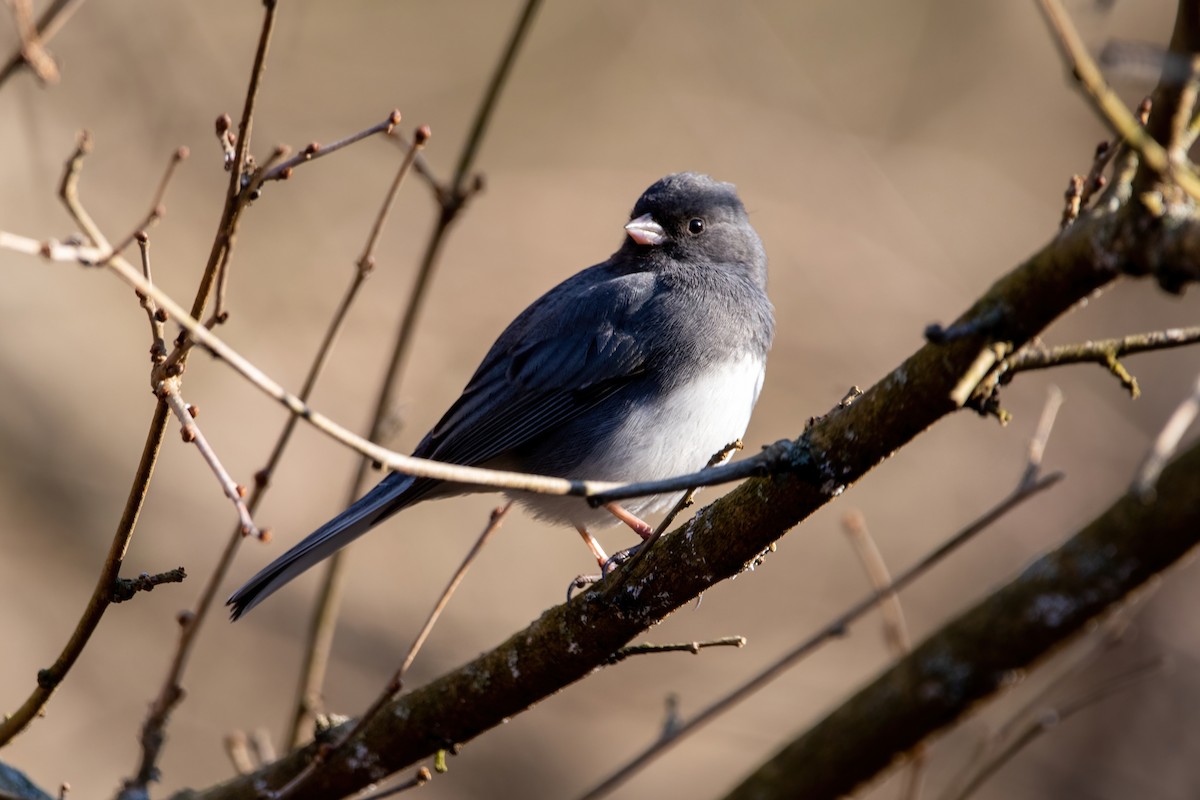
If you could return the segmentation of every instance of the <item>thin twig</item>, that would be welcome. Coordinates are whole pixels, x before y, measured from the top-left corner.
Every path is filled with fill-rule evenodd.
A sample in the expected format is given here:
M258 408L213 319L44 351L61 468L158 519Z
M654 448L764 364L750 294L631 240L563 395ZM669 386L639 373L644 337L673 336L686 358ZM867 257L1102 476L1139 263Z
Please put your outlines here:
M271 794L271 800L283 800L301 787L321 765L337 757L373 719L403 687L404 676L472 564L492 535L499 529L514 501L510 501L503 506L495 508L490 514L488 523L448 583L413 642L400 666L393 675L383 691L334 746L323 750L286 784Z
M151 331L151 344L150 351L152 364L157 365L161 364L165 361L166 353L165 329L166 313L159 310L153 299L141 293L137 293L140 305L146 311ZM149 238L143 233L137 236L144 276L148 282L152 282Z
M843 530L847 535L872 586L877 591L883 591L892 581L890 573L874 539L867 526L865 516L858 510L845 514L842 521ZM902 604L897 593L892 592L880 603L885 643L897 659L911 652L912 645ZM915 800L920 793L927 761L927 748L923 744L914 748L908 755L901 795L902 800Z
M306 733L306 729L317 711L317 701L324 681L325 669L331 649L336 618L337 585L341 570L339 561L337 567L328 567L319 591L314 613L307 630L303 661L296 694L295 709L287 738L293 747L298 746ZM374 267L374 252L403 181L431 134L427 126L421 126L417 130L373 223L362 253L357 260L356 281L339 313L343 313L361 282Z
M70 637L52 666L39 671L37 686L18 709L0 719L0 747L8 742L39 716L55 690L73 666L98 625L111 600L112 587L119 574L135 526L149 488L149 484L165 432L169 412L165 403L157 403L133 482L103 566L87 605Z
M728 647L741 648L745 646L747 639L743 636L729 636L716 639L661 645L645 643L623 647L612 654L607 664L613 665L634 656L675 652L686 652L694 655L705 649L717 647Z
M1009 356L997 367L996 376L1001 382L1007 382L1015 373L1080 363L1097 363L1112 371L1114 362L1123 356L1168 349L1200 343L1200 326L1175 328L1129 335L1124 337L1048 347L1040 343L1031 343L1017 352ZM1135 396L1138 390L1136 380L1122 369L1125 377L1115 372L1128 390Z
M0 747L23 730L44 708L55 690L75 663L111 602L122 564L148 491L169 418L169 408L161 399L156 405L127 500L95 587L75 628L53 665L39 672L37 685L18 710L0 720ZM107 254L98 263L114 258L110 245L83 206L78 195L78 180L83 161L91 148L91 138L85 131L78 137L76 147L68 159L59 188L59 194L69 212L95 246ZM65 249L46 243L39 254L50 259ZM0 245L15 238L0 234ZM128 263L121 259L132 274L138 274Z
M966 780L959 790L944 796L946 800L965 800L984 784L1001 768L1010 762L1015 755L1040 736L1080 712L1133 686L1163 668L1166 660L1161 656L1153 656L1143 660L1113 677L1100 686L1073 700L1052 708L1045 709L1007 739L1007 743Z
M150 592L157 586L169 583L180 583L186 579L186 571L182 566L165 572L153 574L144 573L133 579L118 578L113 585L110 598L112 603L121 603L132 599L138 592Z
M1200 376L1198 376L1189 394L1170 416L1144 458L1137 472L1131 490L1145 501L1153 501L1155 494L1154 487L1166 463L1174 453L1186 432L1200 413Z
M360 800L381 800L414 788L419 788L432 779L432 773L427 767L421 766L411 779L406 780L364 796Z
M243 731L235 731L225 736L223 741L226 753L236 772L240 775L247 775L253 772L259 765L251 756L249 748L249 739Z
M1059 411L1063 402L1063 393L1057 386L1052 385L1048 388L1046 401L1034 433L1030 440L1028 448L1026 466L1020 480L1020 485L1024 486L1032 484L1037 478L1041 472L1045 450Z
M419 152L414 160L413 170L425 183L430 189L433 194L434 200L440 204L440 195L443 185L436 176L424 156ZM408 140L397 127L388 134L388 138L393 141L402 149L407 152L412 145L412 141Z
M296 155L286 160L261 168L262 176L259 184L269 181L285 180L291 177L296 167L329 155L341 149L377 134L390 135L395 127L401 120L400 110L393 110L383 121L332 143L322 145L315 142L309 144Z
M498 530L513 504L511 500L502 506L493 509L487 525L452 577L411 646L391 683L395 687L389 694L394 694L402 689L403 679L445 608L470 567L490 537Z
M47 7L37 21L36 26L36 36L42 47L51 40L62 28L71 17L83 4L84 0L54 0ZM0 69L0 87L20 68L28 63L23 48L18 48Z
M98 248L103 251L112 251L111 245L80 201L78 190L79 179L84 159L92 152L93 141L89 131L83 130L77 136L76 147L66 163L59 187L59 196L70 214L85 236Z
M853 510L842 517L842 526L872 587L879 592L883 591L892 581L889 571L875 541L869 532L865 518L861 511ZM884 623L884 639L892 655L899 657L911 651L911 641L903 609L898 594L892 592L881 601L880 608Z
M415 131L412 144L408 149L373 223L362 253L356 263L360 271L368 271L373 261L374 252L387 220L391 213L401 185L408 174L421 150L427 143L431 136L431 132L428 126L422 125ZM394 112L394 119L398 122L400 112Z
M249 202L249 194L243 190L250 165L249 155L255 111L275 22L278 4L277 0L263 0L264 16L249 79L241 116L236 134L229 132L234 138L234 154L223 208L206 265L188 317L200 319L212 298L218 282L225 284L228 280L228 266L242 213ZM184 368L191 349L191 339L181 335L174 350L168 357L168 364L177 364L181 372ZM221 321L222 317L214 316L214 320Z
M190 155L187 147L179 147L172 155L161 179L152 201L150 210L134 229L113 248L115 252L120 253L130 246L140 235L144 235L146 231L160 219L165 212L164 204L166 191L178 165Z
M244 501L245 488L233 480L195 422L194 415L194 407L184 402L180 394L177 381L164 381L162 385L162 396L179 421L184 442L195 444L202 457L215 476L223 492L231 501L235 508L243 535L252 535L259 539L264 538L265 533L260 531L254 522L251 514Z
M56 63L44 46L33 19L32 0L8 0L21 43L20 54L43 85L53 85L58 83L61 77Z

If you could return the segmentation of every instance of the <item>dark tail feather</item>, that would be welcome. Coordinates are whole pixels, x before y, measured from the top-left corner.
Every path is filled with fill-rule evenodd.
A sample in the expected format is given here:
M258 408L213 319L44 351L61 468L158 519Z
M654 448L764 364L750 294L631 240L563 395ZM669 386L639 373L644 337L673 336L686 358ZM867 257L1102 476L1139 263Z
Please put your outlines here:
M408 492L416 481L412 477L392 473L347 509L323 525L259 572L229 598L225 604L231 607L231 619L236 620L297 576L352 542L387 517L419 499L423 491Z

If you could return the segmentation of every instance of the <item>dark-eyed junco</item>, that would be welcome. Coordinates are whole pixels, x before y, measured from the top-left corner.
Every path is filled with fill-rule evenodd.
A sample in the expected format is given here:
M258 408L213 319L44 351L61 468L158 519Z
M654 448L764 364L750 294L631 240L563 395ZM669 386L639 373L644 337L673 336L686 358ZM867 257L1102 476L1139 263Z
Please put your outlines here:
M608 260L575 274L536 300L500 334L460 396L414 451L415 456L452 463L580 479L639 481L664 478L701 469L713 454L744 434L759 392L774 331L773 309L766 294L767 261L764 249L733 186L696 173L680 173L656 181L636 202L621 246ZM286 583L403 508L423 500L492 490L391 473L367 494L259 572L227 600L235 620ZM645 539L652 529L637 516L673 504L681 495L659 495L593 509L581 498L513 492L513 496L540 517L576 527L601 565L607 558L588 530L620 519Z

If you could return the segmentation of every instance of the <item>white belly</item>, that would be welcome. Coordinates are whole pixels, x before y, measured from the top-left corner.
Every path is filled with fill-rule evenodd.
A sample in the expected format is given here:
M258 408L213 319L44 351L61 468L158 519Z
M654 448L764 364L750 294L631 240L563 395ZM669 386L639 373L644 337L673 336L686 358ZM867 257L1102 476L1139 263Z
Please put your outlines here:
M694 472L702 468L714 454L744 434L763 381L765 361L747 355L679 387L653 404L646 404L630 413L607 447L598 448L579 468L578 478L612 479L614 475L630 481L656 480ZM516 498L540 517L589 528L612 524L616 519L605 510L591 508L580 498L522 494ZM681 492L623 501L623 506L638 515L668 507L682 496Z

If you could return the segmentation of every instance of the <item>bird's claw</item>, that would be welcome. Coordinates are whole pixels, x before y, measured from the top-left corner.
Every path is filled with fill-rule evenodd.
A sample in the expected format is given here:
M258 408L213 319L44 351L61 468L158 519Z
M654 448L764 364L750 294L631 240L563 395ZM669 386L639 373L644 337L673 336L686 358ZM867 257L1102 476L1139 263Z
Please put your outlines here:
M569 603L577 589L581 590L601 582L609 575L628 562L637 554L644 545L642 543L620 551L616 552L603 563L600 574L585 575L581 574L572 580L568 586L566 598Z
M618 568L629 562L637 553L643 547L644 543L640 543L626 549L613 553L601 567L601 578L605 577Z
M566 597L568 603L570 602L575 591L584 589L599 582L603 579L603 575L585 575L581 574L572 580L568 586Z

